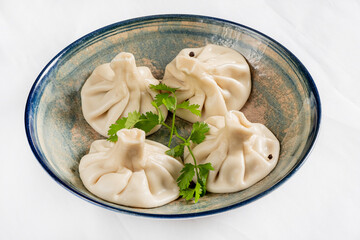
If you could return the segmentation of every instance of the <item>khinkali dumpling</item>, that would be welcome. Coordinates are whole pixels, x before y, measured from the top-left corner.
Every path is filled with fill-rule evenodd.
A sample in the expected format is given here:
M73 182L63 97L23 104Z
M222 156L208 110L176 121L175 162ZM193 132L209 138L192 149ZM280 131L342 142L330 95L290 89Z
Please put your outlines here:
M176 115L191 122L202 121L212 116L224 116L228 110L240 110L248 99L251 91L251 78L249 66L243 56L238 52L232 49L216 45L210 44L200 48L191 48L183 49L166 67L163 83L171 87L176 87L180 89L176 92L179 103L189 99L190 104L200 104L201 114L201 118L184 109L180 109L176 111Z
M205 122L209 124L210 130L206 136L205 141L194 147L192 149L198 164L201 164L210 162L215 170L209 172L207 183L207 191L215 193L224 193L235 192L249 187L263 178L271 172L276 165L279 157L280 145L278 140L270 130L262 124L249 122L241 111L230 111L224 116L216 116L208 118ZM192 163L193 159L187 151L185 154L185 163Z
M97 196L108 201L119 204L134 207L148 208L157 207L168 203L178 198L179 194L179 190L176 181L183 166L178 160L164 153L170 149L159 143L145 139L145 131L135 129L123 129L117 132L118 140L115 144L104 140L97 140L93 142L90 148L90 152L81 159L79 166L79 171L81 179L88 190Z
M82 106L83 114L87 122L98 132L102 135L106 137L110 125L116 122L117 118L127 117L128 113L135 111L142 113L150 111L157 113L155 108L151 104L157 94L157 92L149 88L150 83L156 85L160 82L154 78L148 67L136 67L135 58L131 53L121 52L109 63L103 64L95 68L93 72L87 80L84 85L81 92ZM159 108L166 119L167 114L167 110L164 105ZM152 130L149 134L156 131L160 128L160 124Z

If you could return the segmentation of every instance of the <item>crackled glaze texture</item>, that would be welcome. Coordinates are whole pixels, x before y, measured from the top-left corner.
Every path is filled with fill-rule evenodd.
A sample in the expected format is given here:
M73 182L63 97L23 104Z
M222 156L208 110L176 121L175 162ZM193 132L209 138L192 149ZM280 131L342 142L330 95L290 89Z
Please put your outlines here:
M68 47L55 57L39 76L30 93L26 109L26 128L30 144L38 160L51 176L63 186L79 196L91 202L113 210L142 215L168 218L200 216L219 212L240 206L267 193L293 173L302 163L311 149L318 131L320 115L320 103L316 88L309 74L297 58L279 44L258 32L237 24L218 19L197 16L177 15L166 15L141 18L113 24L85 36ZM182 200L177 200L161 207L149 209L134 208L117 205L103 200L90 193L84 186L79 178L78 165L81 157L88 153L91 144L94 140L104 138L90 127L82 115L81 106L80 91L85 81L97 66L111 61L119 52L126 51L134 54L137 65L149 67L155 78L159 79L163 77L165 66L184 48L202 47L209 43L227 46L241 53L247 60L250 66L252 81L252 91L248 100L242 110L249 121L261 123L268 127L280 141L281 149L278 164L268 176L249 188L239 192L227 194L208 194L196 204ZM166 143L168 132L163 127L148 138ZM188 122L179 119L178 126L183 134L188 134Z

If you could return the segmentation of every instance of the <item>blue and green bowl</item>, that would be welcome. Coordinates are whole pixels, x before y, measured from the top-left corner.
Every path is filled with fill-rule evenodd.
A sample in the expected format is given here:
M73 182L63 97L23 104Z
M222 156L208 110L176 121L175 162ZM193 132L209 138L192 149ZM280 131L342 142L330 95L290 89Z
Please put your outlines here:
M165 218L185 218L215 214L245 205L269 193L296 172L308 156L313 146L319 130L321 111L319 95L313 80L303 64L288 50L276 41L257 31L242 25L224 20L210 17L190 15L158 15L138 18L120 22L99 29L79 39L57 54L42 71L36 80L31 90L27 101L25 113L25 127L30 146L36 158L53 179L70 192L96 205L119 212L150 217ZM281 144L280 160L274 170L266 177L246 190L228 194L213 194L209 193L196 204L180 199L161 207L149 209L133 208L110 203L95 196L86 189L79 178L78 165L81 158L88 152L90 145L94 140L103 138L91 128L82 115L80 91L84 83L96 66L108 62L121 51L133 52L138 65L148 66L156 78L161 79L166 65L184 48L204 46L209 43L226 46L239 51L247 60L251 68L252 82L252 91L248 101L242 110L250 121L265 124L277 137ZM163 129L154 134L149 138L162 142L166 141ZM184 121L180 125L186 131L187 125Z

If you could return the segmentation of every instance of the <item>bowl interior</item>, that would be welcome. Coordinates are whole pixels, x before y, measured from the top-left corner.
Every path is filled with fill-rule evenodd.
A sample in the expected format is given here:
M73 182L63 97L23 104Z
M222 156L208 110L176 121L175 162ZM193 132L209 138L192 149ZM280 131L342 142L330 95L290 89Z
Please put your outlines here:
M284 179L300 165L310 150L317 134L320 114L319 100L316 89L309 74L299 61L288 51L280 45L262 34L240 25L217 19L195 16L182 16L176 15L141 18L114 24L96 31L75 42L55 57L39 76L29 96L26 112L26 125L29 141L36 156L45 169L62 185L76 194L94 203L116 210L152 216L170 217L203 215L239 206L267 192ZM131 208L110 203L95 196L86 189L79 178L78 165L82 156L87 153L92 141L103 138L88 125L82 114L80 92L84 83L96 66L108 62L119 52L126 51L134 54L137 64L149 67L156 78L162 79L165 67L177 54L183 48L204 46L209 43L231 47L244 55L251 67L252 79L252 91L248 101L242 110L250 121L265 124L278 138L281 144L281 155L277 166L268 176L248 189L236 193L226 194L208 194L196 204L188 203L181 199L161 207L150 209ZM150 136L152 140L164 141L164 129ZM186 130L186 122L179 123Z

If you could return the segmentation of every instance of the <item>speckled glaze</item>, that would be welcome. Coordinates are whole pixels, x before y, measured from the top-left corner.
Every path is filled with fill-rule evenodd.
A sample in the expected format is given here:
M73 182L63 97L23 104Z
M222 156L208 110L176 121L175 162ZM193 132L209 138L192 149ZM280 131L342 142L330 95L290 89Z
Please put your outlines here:
M298 59L284 47L270 38L250 28L224 20L201 16L187 15L161 15L134 19L113 24L95 31L78 40L59 53L42 71L31 89L26 106L25 115L25 126L29 143L37 159L47 172L61 185L76 195L92 203L113 210L138 215L163 218L185 218L213 214L241 206L268 193L289 177L300 167L312 148L318 132L321 112L319 95L312 79L308 72ZM156 78L161 79L166 65L184 48L205 46L208 42L229 47L241 52L250 64L252 76L252 91L248 101L242 110L250 121L265 124L278 138L281 144L281 153L278 165L267 177L246 190L229 194L208 194L196 204L182 200L177 200L165 206L149 209L133 208L117 205L103 200L90 193L84 186L79 178L78 165L82 156L88 152L90 145L94 140L103 138L88 125L82 114L80 92L82 85L96 66L108 62L121 51L133 52L138 66L143 65L149 67ZM166 129L162 128L148 139L166 143L168 134ZM179 119L178 126L184 135L188 134L189 123Z

